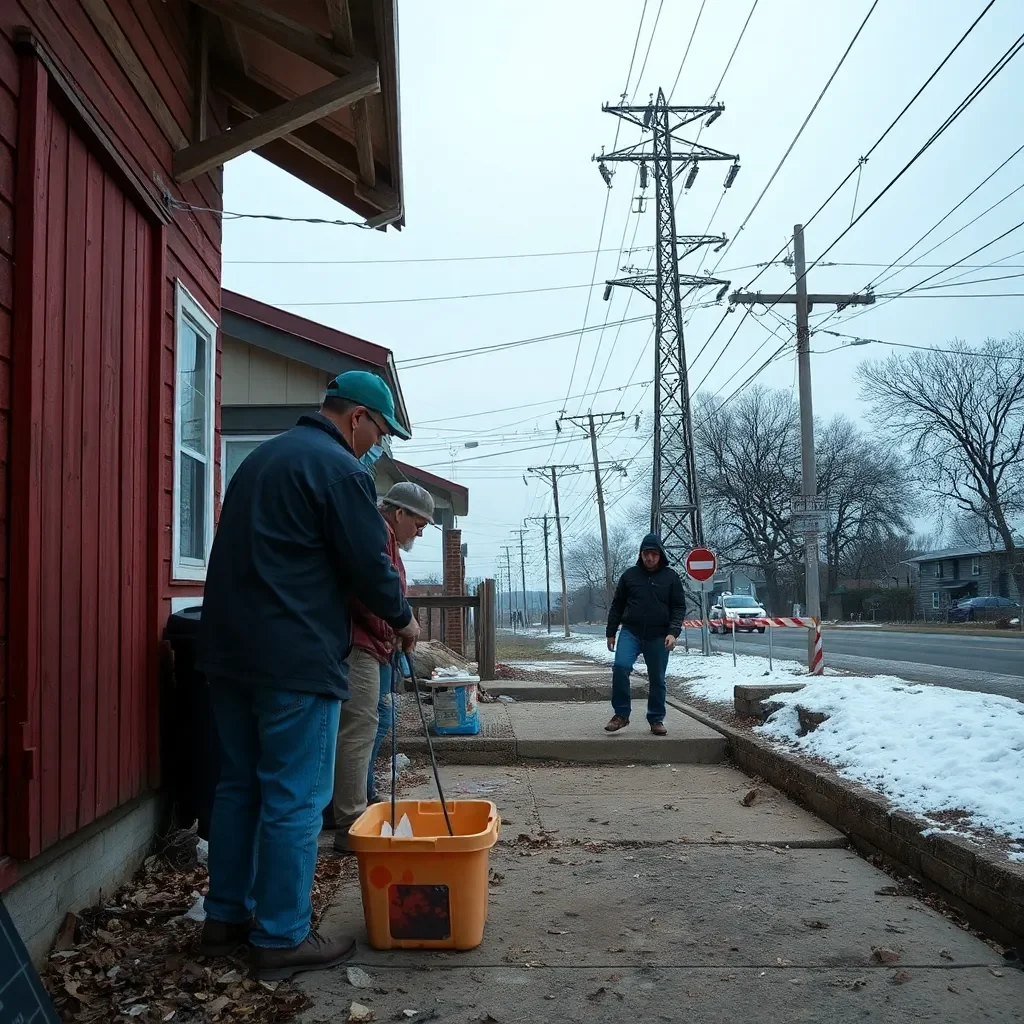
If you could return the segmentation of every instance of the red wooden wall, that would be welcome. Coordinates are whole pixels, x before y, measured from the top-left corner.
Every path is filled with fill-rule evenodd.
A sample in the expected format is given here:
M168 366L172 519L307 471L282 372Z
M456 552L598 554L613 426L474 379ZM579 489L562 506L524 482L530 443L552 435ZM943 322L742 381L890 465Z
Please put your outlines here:
M47 280L39 406L46 467L33 494L39 533L38 673L38 691L7 662L10 608L29 594L9 592L11 501L27 499L11 494L11 470L24 450L25 434L11 429L11 388L20 400L30 369L12 353L12 317L18 314L12 258L28 226L20 202L15 216L21 94L15 30L27 27L92 114L102 137L152 199L159 199L154 174L178 197L197 206L220 208L222 183L220 171L179 187L172 184L170 165L175 142L128 78L94 19L96 0L5 0L0 7L0 852L24 858L145 791L159 780L155 722L156 646L173 598L202 592L194 583L175 583L170 572L174 370L173 286L178 278L218 321L220 300L220 223L211 213L179 213L163 228L112 169L102 149L62 108L48 110L46 216L32 273ZM193 16L187 0L106 0L106 5L187 139L193 139ZM19 703L38 722L36 765L12 753L10 712ZM22 806L7 806L7 797L22 798L11 769L35 778ZM12 878L0 863L0 889ZM210 110L211 131L224 118Z

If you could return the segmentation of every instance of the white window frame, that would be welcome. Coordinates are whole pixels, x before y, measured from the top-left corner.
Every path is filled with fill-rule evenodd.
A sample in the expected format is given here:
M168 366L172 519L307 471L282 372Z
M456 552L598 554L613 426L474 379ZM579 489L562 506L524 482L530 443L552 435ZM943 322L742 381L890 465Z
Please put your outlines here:
M940 579L944 577L944 568L943 563L940 561L936 563L935 572L935 576Z
M941 592L932 592L932 610L939 610L941 607Z
M175 320L174 402L173 496L172 503L172 579L184 581L205 581L214 531L215 487L216 371L217 323L180 280L175 280ZM203 559L183 558L181 554L181 473L180 360L179 329L184 317L191 321L193 327L207 336L206 403L207 452L205 490L204 555Z
M279 435L280 431L273 432L238 434L221 432L221 492L220 496L222 503L228 484L226 471L227 461L227 447L229 442L249 442L258 441L262 443Z
M973 557L971 561L971 573L972 577L979 577L981 574L981 561L980 557Z

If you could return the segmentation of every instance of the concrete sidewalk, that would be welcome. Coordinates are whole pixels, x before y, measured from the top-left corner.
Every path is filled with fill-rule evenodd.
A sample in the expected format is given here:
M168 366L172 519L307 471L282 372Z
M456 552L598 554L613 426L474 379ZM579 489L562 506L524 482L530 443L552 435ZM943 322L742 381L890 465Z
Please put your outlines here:
M652 1021L727 1022L771 1018L840 1024L857 1021L1019 1021L1024 1019L1024 975L985 943L955 926L846 848L841 835L772 790L727 767L702 765L554 766L524 763L512 767L441 767L448 798L486 798L494 801L504 817L503 836L491 855L490 917L483 945L469 953L377 952L367 949L357 886L348 884L324 927L352 929L362 940L356 962L371 976L370 988L353 988L344 968L309 976L300 983L315 1005L301 1018L305 1023L346 1021L353 1001L369 1007L376 1020L432 1020L457 1022ZM402 795L432 798L432 786L425 784ZM740 802L756 788L750 807Z
M644 716L644 704L636 705L630 726L613 735L603 729L611 715L611 707L601 701L577 702L547 700L535 702L479 704L481 732L478 736L436 736L431 739L439 761L449 764L513 764L522 759L552 759L580 763L716 763L724 760L727 743L722 735L670 706L665 719L669 735L657 738L651 734ZM427 753L427 745L415 706L415 695L403 695L400 715L399 749L408 753ZM432 721L432 708L424 708L428 722Z

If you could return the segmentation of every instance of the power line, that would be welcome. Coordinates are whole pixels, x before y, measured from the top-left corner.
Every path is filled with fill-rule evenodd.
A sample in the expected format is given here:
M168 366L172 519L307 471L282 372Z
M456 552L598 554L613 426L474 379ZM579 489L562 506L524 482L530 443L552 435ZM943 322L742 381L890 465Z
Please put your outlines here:
M329 307L344 306L402 304L419 302L452 301L565 291L569 290L592 289L597 286L594 282L587 284L562 285L523 289L514 289L490 292L424 296L393 298L328 301L278 301L271 305L293 307Z
M737 230L732 236L728 245L722 254L722 259L727 254L732 245L742 232L762 201L784 165L827 92L843 66L849 54L878 5L879 0L874 1L857 29L825 84L783 155L771 176Z
M633 96L634 100L647 66L654 38L656 34L662 11L664 4L664 0L659 0L659 4L648 42L647 49L645 55L634 89ZM646 11L647 0L645 0L644 9ZM628 88L628 77L627 79L627 90ZM638 30L638 39L639 37L639 28Z
M677 87L689 53L706 4L707 0L702 0L697 16L675 78L668 99L670 103Z
M456 256L378 259L324 260L316 259L270 259L248 260L223 260L224 265L378 265L423 264L455 262L468 262L549 258L583 255L593 255L595 250L589 249L520 253L490 254L467 256ZM597 251L604 253L620 251L613 248L602 248ZM645 249L653 247L640 247Z
M849 345L842 345L828 350L818 350L813 354L827 354L838 351L842 351L868 344L877 344L889 347L903 348L943 354L966 355L975 358L991 359L998 360L1009 359L1018 360L1020 356L1012 354L988 352L967 348L960 350L943 348L910 343L887 341L882 339L862 337L829 330L825 330L819 333L824 333L837 337L851 339L853 343Z
M501 412L514 411L527 408L545 405L557 405L565 401L558 398L531 403L521 403L510 407L482 410L418 422L417 426L422 426L442 422L461 419L474 419L478 417ZM593 392L594 395L602 393L620 392L630 387L649 386L653 381L647 380L605 389L601 392ZM574 399L581 396L570 396Z
M578 333L580 329L573 328L572 330L486 346L477 346L469 348L451 350L427 355L409 357L396 363L398 367L412 369L482 354L511 349L572 336ZM650 320L649 316L640 316L623 322L634 323ZM583 331L588 332L601 329L601 325L593 325Z
M606 225L611 192L610 181L606 193L599 234L598 244L592 271L591 285L587 295L583 321L574 358L566 393L568 402L568 395L571 391L577 367L583 339L583 333L589 316L589 312L593 295L593 289L596 283L600 249ZM617 146L621 126L621 122L616 125L612 146L613 151ZM637 39L639 39L643 24L643 17L646 11L646 0L637 31ZM624 96L628 91L632 64L632 59L623 92ZM634 56L635 58L636 43L634 43Z
M869 283L868 288L890 278L882 276L891 269L920 265L917 260L910 264L901 264L900 261L906 256L983 187L1012 160L1024 150L1024 144L1022 144L948 211L909 247ZM1015 189L1008 194L926 252L921 255L920 260L926 257L937 248L944 244L1010 197L1020 189Z
M1023 33L997 61L903 167L861 212L805 270L804 277L867 215L882 198L956 121L984 91L1024 45ZM866 154L870 156L912 104L920 95L993 5L996 0L991 0L945 58ZM808 220L805 226L809 225L856 172L856 166ZM722 325L730 307L712 333L712 337ZM763 269L754 277L751 284L764 273ZM786 293L797 285L795 281L787 288ZM773 259L786 250L784 245Z

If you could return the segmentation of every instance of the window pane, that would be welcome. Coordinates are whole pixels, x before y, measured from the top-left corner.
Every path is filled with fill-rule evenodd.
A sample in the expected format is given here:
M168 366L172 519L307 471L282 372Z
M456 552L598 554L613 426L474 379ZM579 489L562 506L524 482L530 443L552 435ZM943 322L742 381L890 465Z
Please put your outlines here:
M225 464L222 468L225 490L235 472L248 455L263 443L264 439L252 440L238 440L227 438L225 442Z
M180 556L184 558L204 561L206 556L205 546L206 487L206 465L182 451L180 455L180 492L179 496L180 532Z
M184 315L179 324L178 340L179 352L179 392L182 446L209 458L207 427L206 389L207 383L207 361L209 353L209 342L205 335L199 332Z

